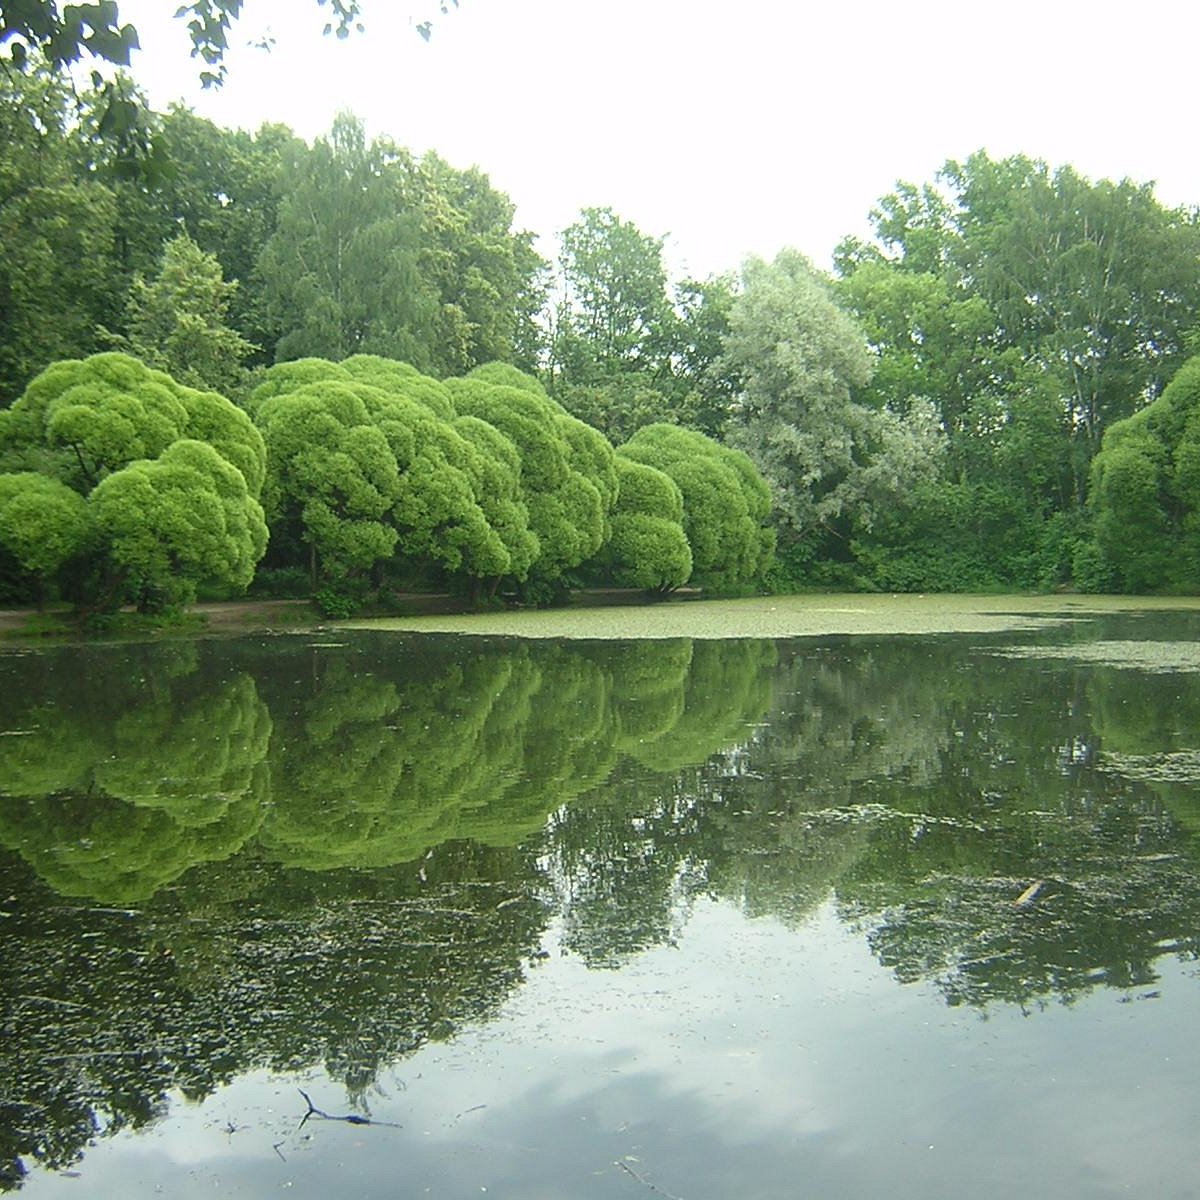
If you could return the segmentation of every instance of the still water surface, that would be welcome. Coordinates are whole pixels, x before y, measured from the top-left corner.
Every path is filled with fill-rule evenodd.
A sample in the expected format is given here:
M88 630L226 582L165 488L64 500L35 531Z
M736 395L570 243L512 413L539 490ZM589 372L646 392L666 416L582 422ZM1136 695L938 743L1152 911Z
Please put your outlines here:
M1071 621L1017 634L834 640L575 643L353 634L0 653L0 1005L0 1185L33 1196L405 1196L561 1198L1192 1196L1200 1092L1200 845L1200 618L1164 613Z

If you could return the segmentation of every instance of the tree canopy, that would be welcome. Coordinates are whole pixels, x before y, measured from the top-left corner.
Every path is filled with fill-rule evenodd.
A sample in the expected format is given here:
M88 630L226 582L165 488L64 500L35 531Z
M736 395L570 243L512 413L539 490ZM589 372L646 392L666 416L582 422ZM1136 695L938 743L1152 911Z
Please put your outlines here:
M1096 560L1084 549L1079 574L1091 573L1096 586L1131 591L1200 590L1200 357L1187 361L1156 400L1132 416L1110 426L1092 466L1090 500L1095 517Z
M244 589L266 548L267 530L258 496L265 474L265 444L245 413L217 394L190 389L128 355L109 353L58 363L38 376L12 408L0 413L0 460L9 516L22 522L3 539L22 567L44 581L86 548L90 553L89 576L87 602L107 607L132 599L144 607L176 604L190 598L196 583L210 581ZM32 531L49 538L45 551L34 553L28 539ZM84 507L66 499L65 491L79 496Z
M728 587L759 579L771 564L776 534L769 524L771 506L768 486L747 455L716 443L699 432L665 424L645 426L617 451L620 456L668 475L677 487L682 499L682 523L690 550L693 570L698 581Z
M752 258L745 267L742 291L732 306L724 362L743 381L730 426L730 441L748 453L771 483L774 500L791 539L870 526L881 508L902 501L915 483L935 472L940 445L936 421L928 406L912 401L906 414L867 406L858 397L872 377L875 361L861 329L834 301L829 288L803 256L786 250L771 263Z

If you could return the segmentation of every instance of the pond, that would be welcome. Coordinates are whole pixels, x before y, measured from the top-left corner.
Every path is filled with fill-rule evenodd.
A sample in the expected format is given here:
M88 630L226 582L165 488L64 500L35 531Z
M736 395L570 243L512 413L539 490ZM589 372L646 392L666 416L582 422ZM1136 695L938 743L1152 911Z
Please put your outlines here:
M1006 632L778 639L542 640L365 631L0 652L0 1006L0 1187L26 1195L662 1198L1193 1196L1200 1103L1200 611L1060 616Z

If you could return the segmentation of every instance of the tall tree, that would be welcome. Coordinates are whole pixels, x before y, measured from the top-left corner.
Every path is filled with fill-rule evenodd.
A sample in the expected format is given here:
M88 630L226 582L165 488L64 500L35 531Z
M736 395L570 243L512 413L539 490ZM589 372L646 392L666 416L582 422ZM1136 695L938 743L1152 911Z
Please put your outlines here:
M0 72L0 242L5 248L0 260L0 406L12 403L36 373L56 360L87 354L96 349L95 325L113 321L120 308L121 283L115 276L113 258L117 212L113 190L93 178L81 176L75 166L75 106L62 80L37 70L23 74Z
M1163 208L1149 184L1089 180L1067 165L1053 170L1044 162L1019 155L995 161L980 151L962 162L948 161L932 185L901 184L874 210L875 244L848 239L837 254L846 297L869 327L877 324L885 372L911 364L955 364L952 376L931 377L948 430L991 437L1008 419L1013 380L1031 368L1050 380L1058 394L1063 428L1079 449L1063 451L1075 464L1075 499L1082 500L1089 458L1098 450L1105 427L1153 399L1186 355L1184 339L1200 303L1200 221L1195 210ZM913 322L907 330L887 312L899 289L915 289L916 282L884 273L888 270L925 279L921 289L933 306L913 295Z
M562 232L560 268L564 293L556 312L551 351L554 386L596 383L632 373L653 377L667 369L673 313L667 289L667 276L662 259L664 239L647 235L608 208L585 208L579 219Z
M420 214L406 205L392 165L405 155L386 141L367 142L362 122L347 113L336 118L329 138L317 140L310 150L295 149L285 168L277 228L265 246L258 265L265 310L278 331L276 360L316 357L337 361L361 352L398 359L428 370L438 301L419 270L422 247Z
M407 203L420 213L422 238L419 262L422 279L438 301L433 323L432 367L440 376L459 375L487 362L521 360L521 366L536 367L539 333L534 322L544 303L543 276L546 264L533 248L533 234L513 229L515 206L509 197L496 190L480 169L457 170L431 151L418 160L401 154L394 162Z
M752 258L744 267L744 289L732 308L724 364L742 380L742 390L729 430L729 442L745 450L770 482L777 510L790 540L826 533L845 539L854 527L869 527L881 507L896 504L918 481L935 475L942 443L930 408L914 402L905 415L868 407L856 397L872 377L875 361L860 327L834 303L829 287L803 255L786 249L771 264Z
M245 382L244 360L256 348L226 323L229 306L238 286L224 281L217 258L203 252L191 238L182 233L165 245L158 274L150 283L136 276L127 306L128 349L148 364L164 371L189 387L220 392L227 396L239 394Z
M223 128L180 106L173 106L161 119L160 145L169 168L147 193L143 218L152 229L158 246L182 230L219 262L225 280L239 284L229 303L229 323L251 341L263 348L270 339L264 324L255 271L257 260L275 228L285 158L301 151L303 144L285 125L265 125L254 134ZM262 349L254 361L269 360Z

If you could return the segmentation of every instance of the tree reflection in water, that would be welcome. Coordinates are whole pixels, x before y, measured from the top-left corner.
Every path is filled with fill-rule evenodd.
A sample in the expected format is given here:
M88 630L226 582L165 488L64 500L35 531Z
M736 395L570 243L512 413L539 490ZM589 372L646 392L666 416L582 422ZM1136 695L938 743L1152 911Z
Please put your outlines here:
M6 655L0 662L0 840L15 853L0 860L6 950L0 1134L8 1184L19 1183L21 1158L64 1166L97 1134L153 1121L173 1087L197 1099L244 1070L326 1068L362 1108L382 1066L494 1013L526 975L553 920L562 946L594 967L618 968L641 950L680 937L695 898L708 895L796 926L828 899L900 981L931 980L951 1005L1067 1003L1095 986L1146 987L1162 954L1196 955L1200 894L1195 851L1200 675L991 654L989 646L950 638L824 644L696 641L573 644L355 636L344 644L265 639ZM1013 903L1034 880L1043 882L1032 904Z

